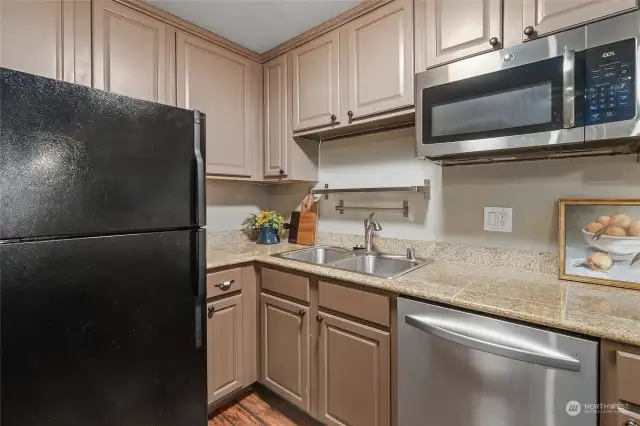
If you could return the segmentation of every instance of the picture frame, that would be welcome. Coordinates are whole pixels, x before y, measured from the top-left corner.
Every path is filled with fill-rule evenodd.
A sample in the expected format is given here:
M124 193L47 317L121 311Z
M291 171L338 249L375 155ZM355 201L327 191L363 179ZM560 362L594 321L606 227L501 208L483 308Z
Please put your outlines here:
M640 199L560 199L559 204L559 279L640 290Z

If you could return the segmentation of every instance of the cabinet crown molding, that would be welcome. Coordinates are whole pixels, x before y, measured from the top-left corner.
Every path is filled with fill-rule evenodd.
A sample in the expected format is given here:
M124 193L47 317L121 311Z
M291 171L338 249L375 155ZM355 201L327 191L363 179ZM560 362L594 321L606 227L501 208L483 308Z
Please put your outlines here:
M161 20L168 24L212 42L260 63L264 63L305 43L313 39L337 28L348 22L394 0L363 0L356 6L331 19L320 24L262 54L258 53L199 26L140 0L114 0L120 3Z

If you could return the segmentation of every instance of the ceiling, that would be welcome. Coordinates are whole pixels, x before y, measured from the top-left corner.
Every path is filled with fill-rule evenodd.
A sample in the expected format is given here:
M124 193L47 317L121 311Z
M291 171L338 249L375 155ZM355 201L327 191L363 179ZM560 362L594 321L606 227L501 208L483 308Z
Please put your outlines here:
M263 53L319 24L336 16L358 4L360 0L147 0L148 3L211 31L258 53Z

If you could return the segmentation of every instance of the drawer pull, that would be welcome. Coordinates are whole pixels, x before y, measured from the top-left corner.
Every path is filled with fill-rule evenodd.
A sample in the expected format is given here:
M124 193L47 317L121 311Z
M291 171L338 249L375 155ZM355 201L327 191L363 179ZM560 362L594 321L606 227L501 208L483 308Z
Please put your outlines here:
M634 420L627 420L625 424L625 426L638 426L638 422L637 424Z
M228 281L222 282L215 284L215 287L217 287L222 290L227 290L235 281L236 280L232 280Z
M301 316L301 317L305 315L306 311L304 309L300 309L298 312L299 316Z
M316 318L317 321L319 322L323 321L324 318L320 315L317 315Z
M214 313L215 309L213 306L209 306L211 307L208 307L208 312L211 316Z

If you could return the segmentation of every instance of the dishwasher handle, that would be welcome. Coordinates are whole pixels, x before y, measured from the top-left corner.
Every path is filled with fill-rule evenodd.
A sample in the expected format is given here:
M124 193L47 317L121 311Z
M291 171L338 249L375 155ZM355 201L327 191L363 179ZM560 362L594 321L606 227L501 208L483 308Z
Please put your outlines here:
M489 336L482 336L482 329L478 329L471 325L465 324L465 330L469 334L463 334L459 323L453 324L439 319L437 320L425 315L405 315L406 323L423 331L446 340L481 351L508 358L552 368L580 372L580 360L558 353L547 353L515 343L507 345L503 343L490 341L485 338ZM453 326L451 330L447 325Z

